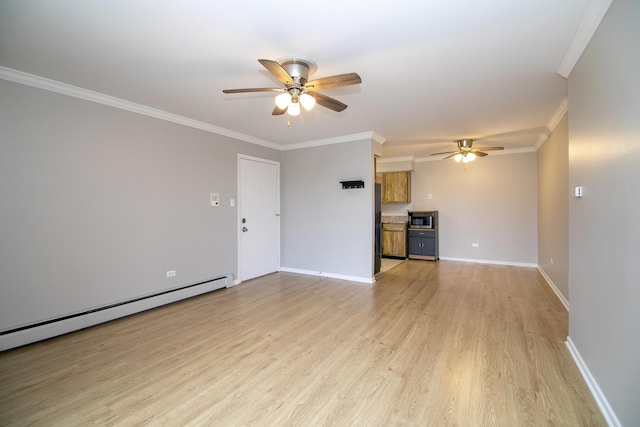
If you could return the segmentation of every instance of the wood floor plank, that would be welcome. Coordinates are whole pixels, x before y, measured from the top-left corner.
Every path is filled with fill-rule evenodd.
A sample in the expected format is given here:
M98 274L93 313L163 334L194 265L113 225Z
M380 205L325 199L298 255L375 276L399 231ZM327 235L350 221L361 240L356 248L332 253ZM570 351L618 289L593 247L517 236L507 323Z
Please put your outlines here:
M535 269L444 261L436 262L407 261L378 276L375 286L326 278L279 273L53 339L0 354L0 425L14 426L157 425L296 425L537 426L541 425L604 426L605 422L564 345L568 330L566 310Z

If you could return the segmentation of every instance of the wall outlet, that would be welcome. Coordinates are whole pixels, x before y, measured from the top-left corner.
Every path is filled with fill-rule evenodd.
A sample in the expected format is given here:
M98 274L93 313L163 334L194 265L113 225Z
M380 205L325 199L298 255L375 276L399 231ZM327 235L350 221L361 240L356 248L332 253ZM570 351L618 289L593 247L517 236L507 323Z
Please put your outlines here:
M472 243L472 247L477 248L479 247L479 243Z
M167 271L166 273L166 277L172 277L176 276L176 271L174 270L170 270L172 271Z

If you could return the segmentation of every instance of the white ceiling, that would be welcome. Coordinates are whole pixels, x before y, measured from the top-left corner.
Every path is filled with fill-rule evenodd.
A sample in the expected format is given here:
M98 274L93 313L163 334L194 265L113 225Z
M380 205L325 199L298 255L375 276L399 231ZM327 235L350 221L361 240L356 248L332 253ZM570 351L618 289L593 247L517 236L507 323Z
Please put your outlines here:
M384 157L421 156L454 148L453 139L480 138L476 145L503 145L509 150L533 148L567 95L567 83L557 72L589 8L591 0L393 0L326 0L309 4L287 1L133 0L0 0L0 65L173 113L276 144L302 143L373 131L384 139ZM363 84L321 91L349 105L341 114L319 106L297 117L271 116L276 93L222 94L224 88L277 87L279 82L258 63L257 58L275 59L290 55L308 56L319 65L315 78L350 72L359 72Z

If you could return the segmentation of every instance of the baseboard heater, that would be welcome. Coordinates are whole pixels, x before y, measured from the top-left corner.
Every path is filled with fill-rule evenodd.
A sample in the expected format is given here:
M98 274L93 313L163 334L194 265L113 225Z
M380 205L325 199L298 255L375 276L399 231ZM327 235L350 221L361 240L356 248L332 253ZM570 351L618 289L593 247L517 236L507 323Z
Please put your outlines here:
M0 352L68 333L120 318L174 302L219 289L233 286L233 275L227 275L149 295L80 312L0 332Z

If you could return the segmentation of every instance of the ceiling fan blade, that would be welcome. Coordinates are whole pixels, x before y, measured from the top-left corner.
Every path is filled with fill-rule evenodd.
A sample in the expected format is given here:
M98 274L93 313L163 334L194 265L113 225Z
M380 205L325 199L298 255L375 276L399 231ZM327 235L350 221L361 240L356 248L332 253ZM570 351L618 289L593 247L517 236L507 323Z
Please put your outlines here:
M287 111L288 107L286 107L282 109L280 108L276 105L272 113L272 115L282 115Z
M490 151L500 150L504 150L504 147L483 147L479 148L473 149L470 151L475 152L475 150Z
M303 86L309 90L319 90L323 89L339 87L351 85L360 84L362 81L360 77L357 73L348 73L344 74L331 76L309 81Z
M479 151L472 150L471 152L477 156L479 157L483 157L488 155L489 154Z
M286 85L293 85L293 79L287 72L278 62L272 60L262 59L257 60L272 74L280 81Z
M259 92L284 92L285 90L281 88L244 88L242 89L227 89L223 90L223 93L238 93Z
M448 159L452 157L453 157L458 154L461 154L461 152L453 152L453 153L443 158L444 161L444 159Z
M333 98L327 96L320 93L314 92L306 92L315 99L318 104L322 106L338 112L340 112L347 108L347 105Z
M445 152L433 153L431 154L432 156L446 154L451 154L451 153L455 154L459 152L460 151L448 151L450 152Z

